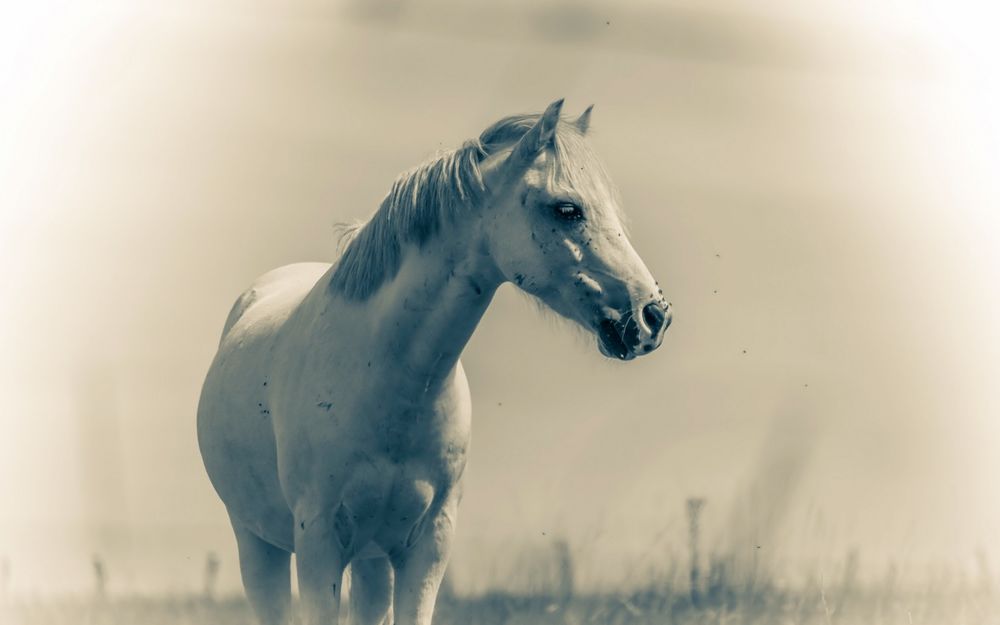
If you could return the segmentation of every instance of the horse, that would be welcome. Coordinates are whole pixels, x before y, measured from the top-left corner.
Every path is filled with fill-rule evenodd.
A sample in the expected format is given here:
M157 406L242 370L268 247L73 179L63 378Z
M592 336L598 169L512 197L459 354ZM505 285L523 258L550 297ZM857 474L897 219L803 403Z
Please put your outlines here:
M587 139L592 106L576 119L563 119L561 98L540 113L503 117L472 140L400 175L371 219L346 229L338 260L331 264L303 263L281 267L261 276L237 299L225 323L219 347L203 385L196 417L199 447L210 481L226 507L236 539L242 580L250 604L262 625L287 623L290 610L290 554L295 553L301 618L306 625L338 623L345 569L350 564L349 619L357 625L382 624L390 613L398 625L429 625L455 528L470 435L471 399L460 355L500 285L509 282L594 335L601 353L625 362L657 349L673 316L669 303L627 237L619 195Z

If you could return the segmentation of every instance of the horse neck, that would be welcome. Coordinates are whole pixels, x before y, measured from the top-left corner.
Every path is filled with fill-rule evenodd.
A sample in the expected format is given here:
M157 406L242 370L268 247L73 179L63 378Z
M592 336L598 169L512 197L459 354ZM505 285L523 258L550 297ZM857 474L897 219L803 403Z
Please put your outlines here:
M368 302L374 352L423 393L431 393L440 388L453 370L464 348L489 305L502 278L476 234L478 224L447 224L433 239L422 246L410 245L404 248L402 263L395 277L380 288ZM467 214L476 215L478 211L471 210Z

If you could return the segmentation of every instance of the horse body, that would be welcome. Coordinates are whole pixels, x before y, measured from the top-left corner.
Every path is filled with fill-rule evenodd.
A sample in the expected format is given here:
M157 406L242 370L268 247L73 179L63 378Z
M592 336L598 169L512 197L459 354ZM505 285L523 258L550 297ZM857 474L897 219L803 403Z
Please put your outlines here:
M563 206L611 201L610 196L569 189L565 177L554 176L545 147L555 140L559 104L508 138L506 129L493 133L502 149L464 149L453 159L404 176L374 219L358 232L336 264L294 264L264 275L236 302L203 389L198 416L199 442L208 475L228 510L237 537L244 586L258 616L264 623L284 623L288 606L288 553L295 551L304 618L308 625L335 622L339 610L342 573L349 563L352 568L351 615L355 623L380 623L391 606L397 623L429 623L455 524L470 436L471 396L459 356L499 286L509 280L597 333L602 352L625 360L658 347L670 316L654 282L624 238L614 214L596 208L587 224L573 224ZM451 200L471 205L464 217L446 214ZM545 206L544 216L514 217L535 203ZM470 172L481 178L481 197L468 190ZM432 211L416 220L421 203ZM447 180L452 188L446 194L438 183Z
M431 538L429 551L442 552L448 547L442 532L454 525L461 477L469 442L471 405L468 386L458 355L493 294L457 277L453 252L446 262L438 250L425 254L411 247L402 271L372 299L361 305L329 293L330 265L292 265L264 275L239 300L205 384L200 408L199 439L208 472L235 525L276 547L290 552L312 532L334 535L341 565L331 565L329 556L319 557L318 568L329 569L327 589L339 582L339 569L356 558L389 558L399 569L425 531ZM298 555L308 567L309 553Z

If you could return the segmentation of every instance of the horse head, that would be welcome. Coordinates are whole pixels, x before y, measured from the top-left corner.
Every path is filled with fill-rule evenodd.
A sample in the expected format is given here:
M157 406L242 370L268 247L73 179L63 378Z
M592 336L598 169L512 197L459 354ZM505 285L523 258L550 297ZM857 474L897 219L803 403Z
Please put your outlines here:
M479 139L489 156L481 165L486 191L483 213L488 251L503 278L538 299L553 310L595 334L602 354L625 361L657 349L673 315L658 285L629 240L618 193L587 138L592 106L574 121L560 118L562 99L551 104L543 114L509 117L488 128Z

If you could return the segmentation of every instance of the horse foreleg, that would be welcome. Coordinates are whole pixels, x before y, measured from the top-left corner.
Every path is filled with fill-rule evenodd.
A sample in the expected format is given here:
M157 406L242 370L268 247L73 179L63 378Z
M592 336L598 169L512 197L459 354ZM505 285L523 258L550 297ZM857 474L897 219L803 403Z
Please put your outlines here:
M386 620L392 599L393 573L389 560L385 557L364 559L355 559L351 564L349 603L350 625L382 625Z
M395 618L394 625L430 625L438 591L446 568L453 534L457 508L454 501L445 505L435 519L427 519L430 524L411 547L392 558L395 571L393 613Z
M241 576L247 597L261 625L285 625L288 621L288 614L291 597L290 584L290 553L268 543L241 526L236 520L231 520L237 541Z
M337 625L341 598L343 572L346 565L346 548L335 529L334 520L325 514L307 520L296 513L295 544L296 562L302 621L303 625Z

